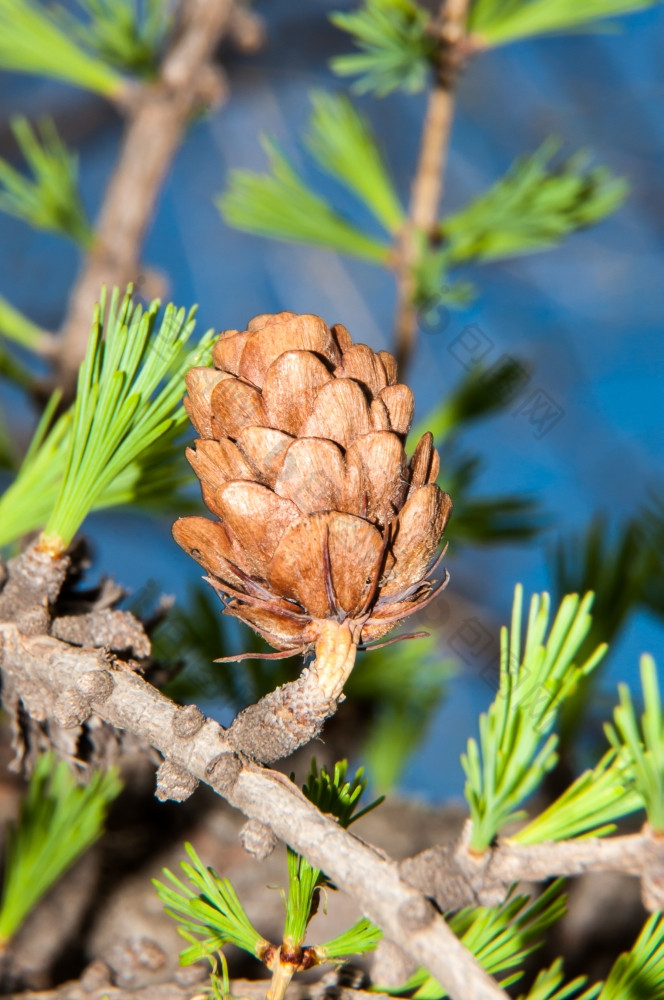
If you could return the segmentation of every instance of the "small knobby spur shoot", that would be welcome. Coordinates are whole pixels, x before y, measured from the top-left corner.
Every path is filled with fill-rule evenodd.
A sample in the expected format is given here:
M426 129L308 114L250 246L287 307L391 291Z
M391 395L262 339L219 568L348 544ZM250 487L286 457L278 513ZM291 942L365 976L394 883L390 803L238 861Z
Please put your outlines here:
M520 585L516 588L510 629L501 629L500 687L487 713L481 716L479 744L470 738L462 763L467 778L465 792L472 819L471 849L484 852L504 825L525 815L520 807L556 762L557 736L550 733L562 701L573 693L580 678L592 670L604 654L606 647L601 645L586 661L576 665L575 658L591 626L589 611L593 594L587 594L581 601L577 595L565 596L549 631L550 601L547 593L532 596L523 651L521 644L521 628L523 593Z
M234 944L258 958L273 973L267 996L268 1000L281 1000L294 974L322 964L332 963L374 950L383 933L364 917L346 932L320 945L304 946L308 924L317 911L321 888L333 888L322 872L312 867L305 858L288 849L289 890L285 902L285 919L282 943L277 946L266 940L252 925L239 900L231 882L205 867L191 845L185 844L191 863L181 862L181 866L194 889L189 888L166 868L164 874L174 889L154 879L153 883L168 914L178 921L180 934L191 944L180 955L180 964L187 965L206 957L216 966L217 959L224 965L222 950L226 944ZM352 780L346 780L347 761L337 762L331 775L324 767L319 771L313 759L310 772L303 787L304 794L322 811L334 816L342 827L346 827L381 803L382 798L376 800L360 812L354 813L366 785L362 770L358 770Z
M201 482L203 499L216 519L189 516L175 522L174 539L204 567L228 614L244 620L284 656L315 649L317 684L326 699L337 701L353 665L357 647L377 639L430 602L442 585L429 579L437 567L436 551L451 510L451 499L435 483L440 464L430 434L424 434L408 463L404 447L414 407L411 389L397 381L396 364L391 354L354 343L343 325L329 327L318 316L284 313L252 319L246 331L224 332L212 350L215 368L194 368L188 373L185 405L200 438L186 454Z
M37 903L60 877L101 834L109 805L118 796L122 787L115 771L93 773L87 785L81 785L71 773L67 764L51 754L45 754L37 761L21 806L17 824L10 830L5 861L4 881L0 906L0 949L5 946Z
M162 500L166 483L172 491L172 468L179 453L177 437L187 419L181 403L181 374L193 364L204 364L213 336L209 331L192 350L188 344L195 326L194 315L169 304L159 320L160 301L154 300L146 310L132 302L129 290L123 297L116 288L107 307L105 291L95 313L85 359L79 371L77 394L73 405L50 426L58 401L54 396L44 414L16 479L0 498L0 546L43 526L39 547L55 556L64 552L90 510L132 502Z

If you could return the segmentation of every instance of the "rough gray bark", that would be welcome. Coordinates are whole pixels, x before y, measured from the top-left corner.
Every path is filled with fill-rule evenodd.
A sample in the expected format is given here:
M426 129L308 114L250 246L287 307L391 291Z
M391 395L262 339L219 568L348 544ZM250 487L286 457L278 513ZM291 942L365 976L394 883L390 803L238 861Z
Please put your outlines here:
M177 705L131 671L117 668L97 650L73 647L50 636L23 636L12 623L0 626L2 672L14 690L26 691L26 711L46 715L71 713L74 726L94 714L110 725L131 732L164 754L169 766L157 789L162 798L178 794L187 775L195 780L204 781L250 818L269 826L276 836L329 875L336 885L354 898L364 912L417 963L426 966L456 1000L506 1000L504 993L457 939L426 897L402 880L396 863L321 814L285 775L263 768L242 756L229 743L225 731L216 722ZM182 725L183 712L188 724Z
M61 748L85 724L93 735L100 726L129 735L160 752L164 759L157 773L157 797L184 800L204 781L253 821L248 830L260 836L259 853L270 848L269 830L330 877L412 962L425 966L455 1000L505 1000L505 994L452 933L432 902L444 911L470 904L490 905L502 900L510 884L592 871L618 871L640 877L645 905L661 909L664 880L664 839L655 837L648 828L632 836L521 846L505 841L477 856L469 848L469 829L456 844L429 850L400 865L374 847L362 841L317 810L288 778L257 763L250 756L265 734L251 734L251 712L244 714L243 728L225 730L193 706L180 707L145 680L121 651L126 649L120 618L113 612L111 631L119 651L74 645L36 628L42 619L50 629L63 618L57 615L57 595L68 566L67 559L53 559L51 568L36 550L29 550L11 563L0 599L0 656L6 708L18 711L19 704L44 732L51 726ZM136 644L136 619L127 619L127 630ZM240 733L247 732L249 755L244 752ZM17 625L15 617L32 628L29 635ZM263 727L262 714L256 714L256 727ZM80 617L95 616L94 608Z
M655 836L647 825L638 833L628 835L523 845L504 841L478 856L469 850L470 826L468 822L458 844L433 847L402 863L400 867L402 876L412 885L429 894L442 909L457 909L470 905L495 905L503 900L510 886L519 882L542 882L554 877L578 876L591 872L613 872L632 875L640 879L644 906L651 911L664 909L664 839Z
M189 983L168 983L136 990L128 990L110 985L110 971L102 962L94 962L79 980L64 984L56 989L44 991L31 991L20 994L20 1000L193 1000L202 996L201 978ZM340 981L339 973L331 973L313 986L309 983L291 983L288 994L289 1000L388 1000L387 995L346 987ZM253 981L243 979L230 981L231 995L249 1000L264 1000L267 981ZM202 968L202 978L207 979L208 969Z

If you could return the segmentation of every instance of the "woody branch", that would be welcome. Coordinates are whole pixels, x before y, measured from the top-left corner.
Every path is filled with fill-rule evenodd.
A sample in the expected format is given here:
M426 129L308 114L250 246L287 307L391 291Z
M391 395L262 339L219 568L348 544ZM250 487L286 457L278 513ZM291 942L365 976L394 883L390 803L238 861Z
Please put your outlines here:
M430 900L442 911L478 904L490 905L503 899L508 886L518 881L539 881L557 875L574 875L590 871L621 871L641 878L646 905L661 909L664 881L664 842L647 828L636 835L528 846L503 842L479 855L470 851L468 829L455 848L435 848L400 865L322 815L283 774L262 767L248 756L267 741L261 731L268 715L286 717L290 709L291 744L270 748L272 761L309 739L322 719L299 719L310 695L307 689L284 685L282 701L226 730L191 706L179 707L104 648L70 644L49 634L48 608L55 600L67 570L68 558L55 559L33 547L0 571L4 584L0 597L0 666L3 676L3 696L7 710L20 701L27 714L38 722L73 728L83 724L94 715L115 728L132 734L159 751L165 757L157 776L157 796L183 801L202 780L255 821L265 825L318 868L323 869L414 962L426 966L455 1000L506 997L447 927Z
M115 669L101 650L72 647L48 635L23 636L13 623L0 625L1 665L7 683L22 696L27 711L42 719L50 715L62 724L78 725L92 714L119 729L129 731L158 750L166 758L158 773L157 795L184 800L202 780L250 818L269 826L275 835L328 874L335 883L357 901L364 914L376 923L418 963L424 965L445 987L454 1000L506 1000L506 995L466 950L428 900L400 877L396 863L321 814L286 776L262 767L239 754L223 728L191 706L181 708L131 671Z
M414 271L418 249L417 242L418 234L429 240L435 231L444 188L444 176L455 104L455 89L458 76L466 54L466 21L471 0L445 0L432 27L439 44L439 55L435 81L429 95L416 170L412 185L408 218L401 234L396 269L398 296L395 332L397 362L402 375L412 355L418 324L418 317L415 301L416 283Z
M505 841L477 856L468 849L468 836L464 834L454 849L434 848L399 865L381 851L363 842L320 813L285 775L263 767L245 757L223 728L192 706L180 707L133 672L114 668L113 659L99 649L77 648L46 635L23 636L14 624L0 624L0 663L6 683L22 693L26 709L40 720L49 715L64 724L77 725L94 713L98 718L147 742L165 756L157 777L157 796L185 800L202 780L250 818L272 828L275 835L328 874L413 961L428 968L455 1000L506 997L455 937L429 901L433 898L441 910L469 905L491 905L502 900L509 885L522 881L543 881L554 876L613 871L640 877L648 907L661 909L664 880L664 842L647 828L631 835L524 846Z
M102 285L124 287L139 276L141 249L160 189L195 109L216 100L223 94L223 80L210 62L220 39L231 23L235 0L181 0L178 12L179 29L162 63L158 80L153 84L138 88L126 103L128 117L119 157L106 192L97 223L92 249L85 259L70 299L56 358L58 382L70 394L73 390L77 372L88 341L91 317Z

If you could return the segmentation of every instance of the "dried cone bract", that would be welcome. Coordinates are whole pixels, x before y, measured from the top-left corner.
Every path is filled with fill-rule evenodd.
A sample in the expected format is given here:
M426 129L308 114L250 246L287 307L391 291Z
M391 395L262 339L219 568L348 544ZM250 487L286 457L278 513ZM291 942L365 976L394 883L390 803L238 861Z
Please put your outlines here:
M344 326L329 327L317 316L285 313L255 317L244 332L224 332L213 349L214 368L194 368L188 373L185 406L200 437L186 454L201 484L204 501L216 518L184 517L174 524L174 539L204 567L224 602L226 612L245 621L279 651L302 651L329 632L329 622L345 623L355 645L378 638L430 600L437 585L428 575L451 508L450 498L435 483L440 461L429 433L421 439L409 464L403 446L414 413L411 389L397 382L396 362L391 354L354 343Z

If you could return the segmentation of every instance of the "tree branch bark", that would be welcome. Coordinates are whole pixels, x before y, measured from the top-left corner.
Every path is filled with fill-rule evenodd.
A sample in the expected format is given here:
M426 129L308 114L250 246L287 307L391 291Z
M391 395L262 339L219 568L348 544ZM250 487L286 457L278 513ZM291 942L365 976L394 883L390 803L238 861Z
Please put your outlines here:
M641 880L642 899L646 908L652 911L664 908L664 838L656 836L647 824L639 833L617 836L544 842L536 845L522 845L506 839L479 855L469 851L471 827L469 820L456 847L439 846L431 848L400 864L401 875L412 885L429 894L442 910L457 909L470 905L495 905L503 900L509 887L520 882L538 883L555 877L578 876L592 872L614 872L635 876Z
M84 262L71 296L56 360L59 384L69 393L73 391L77 371L86 349L94 307L103 284L122 288L139 274L141 248L162 183L181 142L182 136L196 108L218 95L221 81L209 61L230 20L235 0L183 0L180 4L180 29L164 59L158 81L137 91L134 107L130 109L120 155L106 192L96 228L94 243Z
M189 986L180 986L177 982L160 984L137 989L125 989L111 985L111 970L107 970L107 980L96 985L103 977L104 971L98 967L102 963L96 962L78 981L65 983L51 990L29 991L18 995L14 1000L198 1000L204 996L204 982L198 982ZM339 984L330 976L326 976L316 984L292 982L287 993L288 1000L367 1000L389 1000L388 995L345 987ZM248 1000L264 1000L268 980L235 979L230 981L230 995Z
M56 601L70 566L70 556L55 558L35 546L0 568L0 668L3 678L3 700L10 714L20 706L56 744L76 753L77 728L89 721L98 727L98 719L158 750L164 759L157 772L157 797L184 801L202 780L254 821L253 836L244 838L248 850L265 850L264 838L254 836L267 828L326 874L355 900L363 911L415 964L425 966L454 1000L506 1000L506 996L453 934L432 903L441 911L472 905L494 905L502 901L510 885L522 881L538 882L556 875L577 875L592 871L616 871L640 877L645 905L652 909L664 909L664 840L646 827L639 834L525 846L507 840L479 855L470 850L470 823L457 844L433 848L399 864L320 813L288 778L251 760L255 747L267 746L273 760L273 735L252 734L252 728L265 729L266 711L241 713L242 724L225 730L193 706L178 706L135 672L136 661L102 648L73 645L51 634L70 620L57 615ZM266 700L267 716L275 715L279 745L285 717L289 751L293 725L296 746L302 743L298 727L310 735L335 708L336 686L319 713L314 700L312 720L301 716L311 712L316 673L313 663L302 684L285 685ZM130 649L142 648L135 618L126 616ZM111 623L121 650L127 648L119 610ZM84 644L89 633L83 628L77 641ZM90 616L80 615L82 626Z
M20 693L26 711L38 720L52 716L63 725L77 725L93 714L120 730L127 730L159 750L166 760L158 772L157 795L182 800L192 793L199 781L205 782L247 816L269 826L275 835L328 874L338 887L355 899L366 916L379 925L387 936L440 981L453 1000L508 1000L505 994L455 936L427 898L402 879L395 862L321 814L286 776L254 764L236 752L222 727L192 706L181 708L130 670L115 668L103 651L73 647L47 635L23 636L14 624L0 624L0 664L8 685Z
M401 236L397 265L398 299L395 332L397 362L402 376L408 365L414 348L418 324L418 315L414 300L416 289L414 270L418 254L418 236L429 240L435 229L444 188L444 174L454 113L456 80L465 55L466 23L471 0L446 0L439 11L440 27L436 32L440 47L439 73L429 96L416 170L412 186L408 219Z

